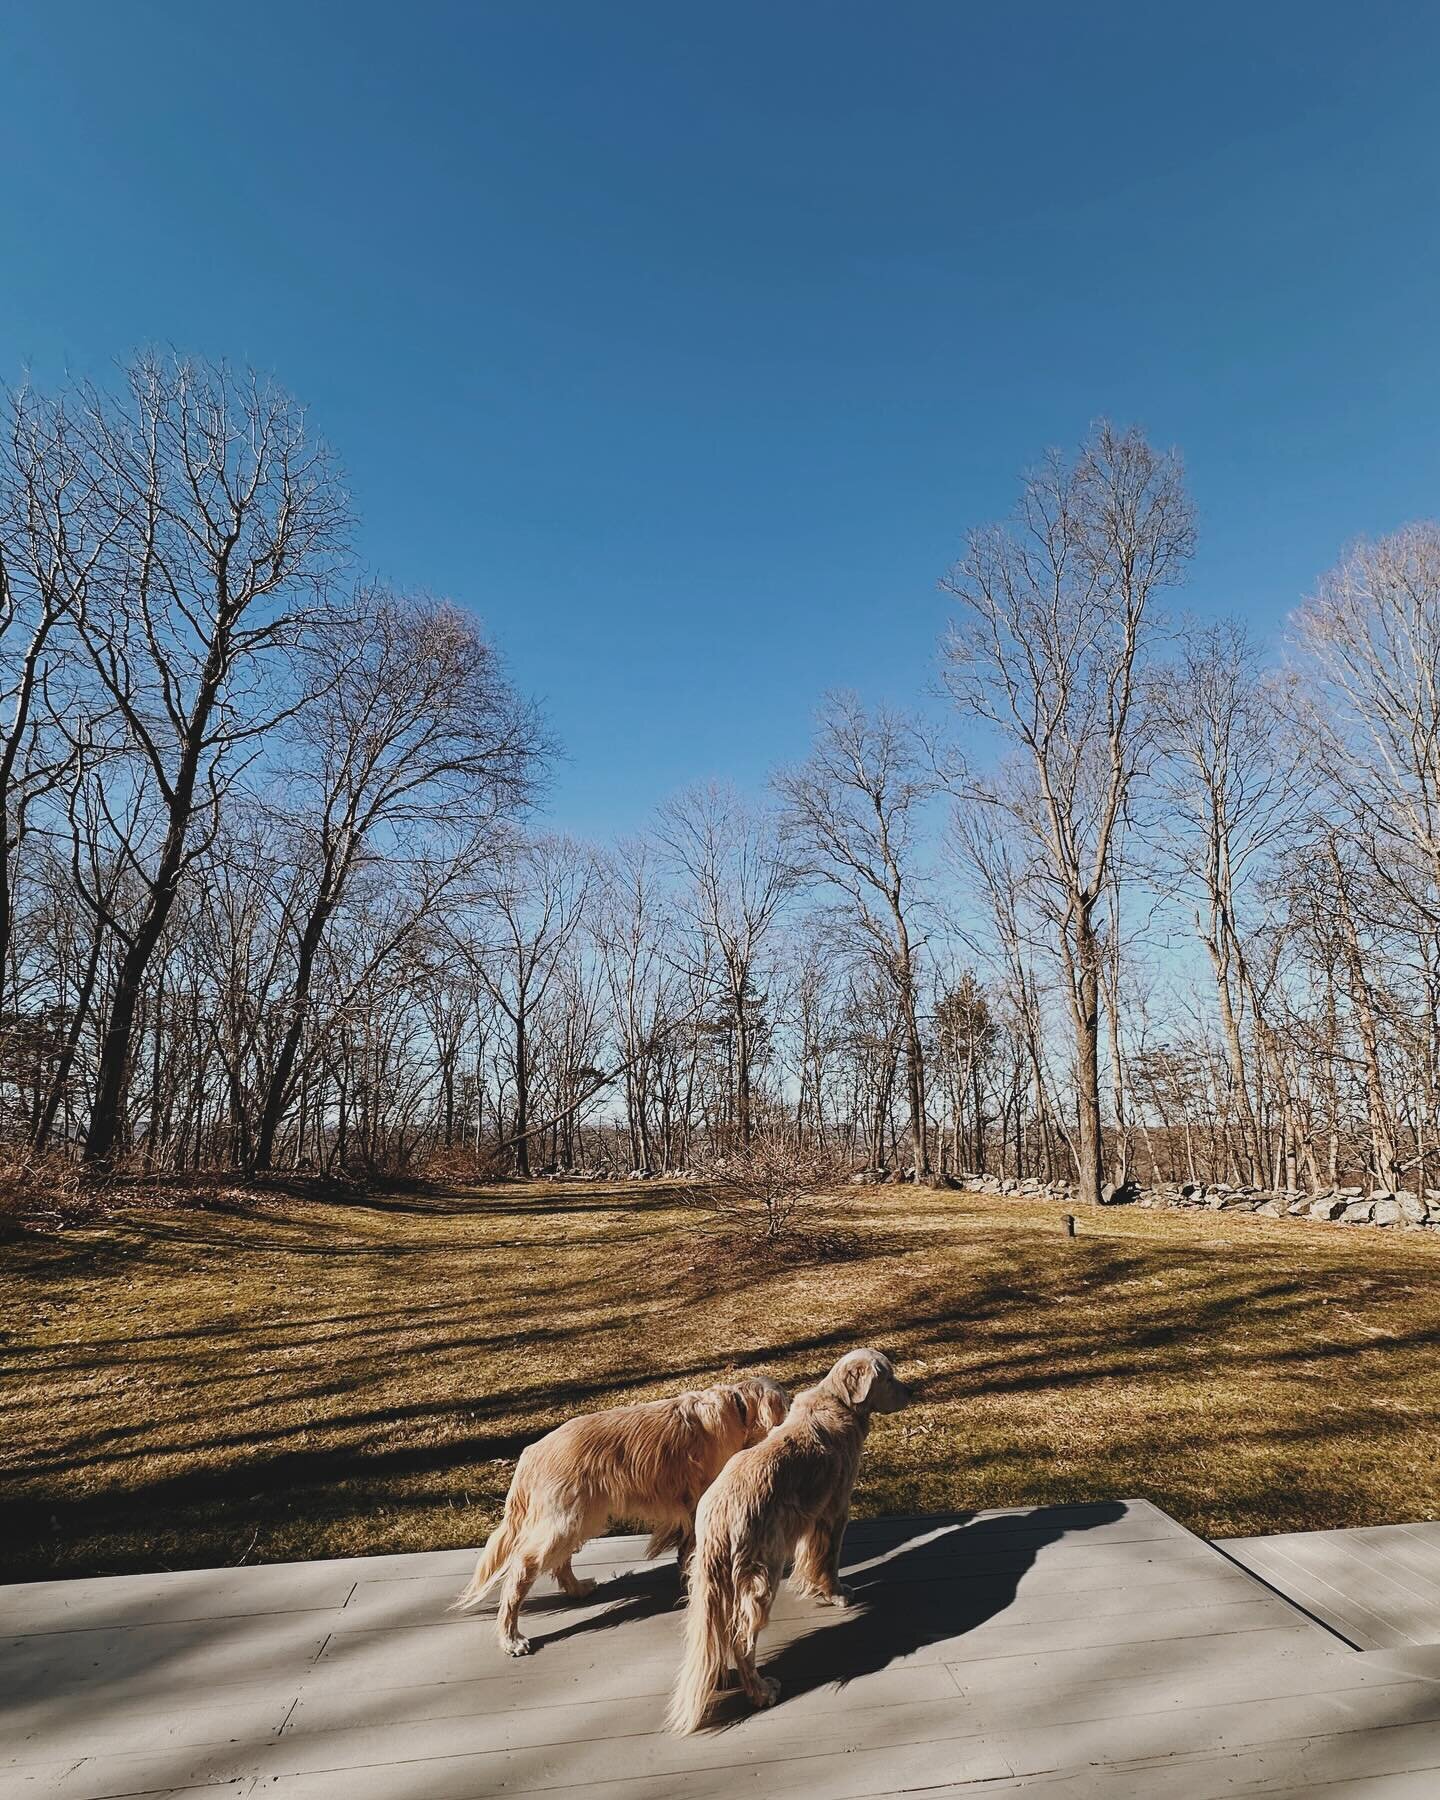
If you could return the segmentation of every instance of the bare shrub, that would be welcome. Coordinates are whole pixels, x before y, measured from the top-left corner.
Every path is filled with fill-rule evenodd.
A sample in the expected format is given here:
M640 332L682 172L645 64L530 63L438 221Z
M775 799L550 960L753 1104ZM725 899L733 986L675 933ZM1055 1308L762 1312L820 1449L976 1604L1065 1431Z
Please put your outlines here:
M415 1157L411 1172L427 1181L443 1184L472 1184L495 1183L509 1173L510 1159L508 1147L494 1136L483 1139L479 1145L472 1143L439 1146Z
M36 1152L18 1145L0 1153L0 1213L47 1225L65 1224L88 1216L100 1207L94 1184L83 1182L78 1164L61 1152Z
M711 1166L693 1192L695 1201L747 1239L774 1243L796 1234L808 1204L833 1189L844 1176L840 1161L830 1149L821 1147L799 1147L779 1133L753 1135L750 1144Z

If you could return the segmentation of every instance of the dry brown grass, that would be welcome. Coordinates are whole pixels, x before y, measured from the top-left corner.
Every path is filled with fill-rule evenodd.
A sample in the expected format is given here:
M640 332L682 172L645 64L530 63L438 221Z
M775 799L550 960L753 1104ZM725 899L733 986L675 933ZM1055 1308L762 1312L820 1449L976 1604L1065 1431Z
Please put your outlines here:
M1084 1215L1074 1243L1061 1238L1054 1205L901 1189L851 1190L819 1211L848 1254L832 1262L727 1260L696 1239L693 1213L664 1188L533 1185L324 1203L279 1197L206 1212L140 1210L0 1244L0 1371L7 1528L0 1538L0 1577L222 1564L474 1544L497 1515L517 1452L532 1437L583 1408L643 1398L755 1364L796 1385L813 1380L844 1346L873 1342L926 1387L922 1406L876 1427L856 1498L859 1513L910 1512L1143 1494L1203 1533L1219 1535L1433 1517L1440 1511L1440 1236L1130 1209Z

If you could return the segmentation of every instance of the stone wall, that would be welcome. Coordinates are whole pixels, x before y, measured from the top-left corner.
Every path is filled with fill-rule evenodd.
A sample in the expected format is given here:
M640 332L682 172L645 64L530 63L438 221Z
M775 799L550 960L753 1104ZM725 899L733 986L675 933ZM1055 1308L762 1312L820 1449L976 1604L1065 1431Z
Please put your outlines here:
M1314 1194L1280 1192L1219 1184L1189 1183L1179 1186L1104 1188L1102 1203L1177 1210L1245 1213L1348 1225L1365 1224L1389 1228L1440 1229L1440 1190L1381 1192L1366 1192L1358 1187L1346 1187ZM986 1176L962 1175L946 1178L946 1185L974 1192L1075 1203L1069 1184Z

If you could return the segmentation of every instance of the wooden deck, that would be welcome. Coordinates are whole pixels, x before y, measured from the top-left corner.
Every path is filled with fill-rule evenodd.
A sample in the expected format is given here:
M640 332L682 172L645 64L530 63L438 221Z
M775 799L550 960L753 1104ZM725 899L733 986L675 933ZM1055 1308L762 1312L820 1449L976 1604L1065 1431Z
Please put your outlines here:
M1362 1651L1398 1650L1416 1646L1440 1646L1440 1521L1220 1541L1221 1549Z
M658 1730L680 1635L674 1569L641 1562L641 1539L601 1539L578 1561L604 1585L581 1604L542 1596L526 1614L537 1655L515 1663L498 1652L491 1618L445 1614L472 1561L458 1552L16 1586L0 1591L0 1794L84 1800L206 1791L302 1800L468 1800L501 1792L631 1800L714 1800L739 1794L828 1800L907 1793L1193 1800L1244 1793L1399 1799L1440 1794L1440 1679L1360 1652L1152 1506L1136 1502L882 1522L852 1528L844 1561L864 1604L840 1614L785 1595L762 1645L762 1665L784 1684L781 1704L755 1716L730 1702L717 1728L685 1741Z

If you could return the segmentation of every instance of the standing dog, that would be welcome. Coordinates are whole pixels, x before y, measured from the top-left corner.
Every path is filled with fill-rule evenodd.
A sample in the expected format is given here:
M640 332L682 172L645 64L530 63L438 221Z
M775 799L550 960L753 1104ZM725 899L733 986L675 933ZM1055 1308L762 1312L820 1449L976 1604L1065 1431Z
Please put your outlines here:
M648 1555L676 1546L683 1574L693 1542L694 1515L701 1496L735 1452L757 1443L786 1416L790 1396L766 1376L752 1376L658 1401L604 1411L568 1421L522 1451L507 1497L502 1521L484 1546L472 1579L451 1610L472 1609L503 1574L506 1578L496 1621L500 1647L513 1656L528 1654L531 1644L518 1630L519 1608L540 1573L553 1573L565 1595L578 1599L593 1590L595 1581L576 1578L570 1561L575 1551L615 1517L635 1519L654 1528Z
M794 1557L794 1586L827 1604L846 1605L849 1595L838 1579L839 1556L852 1490L872 1413L903 1409L911 1399L886 1356L861 1348L843 1355L818 1386L798 1394L783 1424L758 1445L733 1456L707 1492L697 1512L683 1659L669 1710L670 1729L683 1733L697 1730L733 1659L744 1692L758 1706L769 1706L778 1696L780 1684L757 1674L754 1651L788 1558Z

